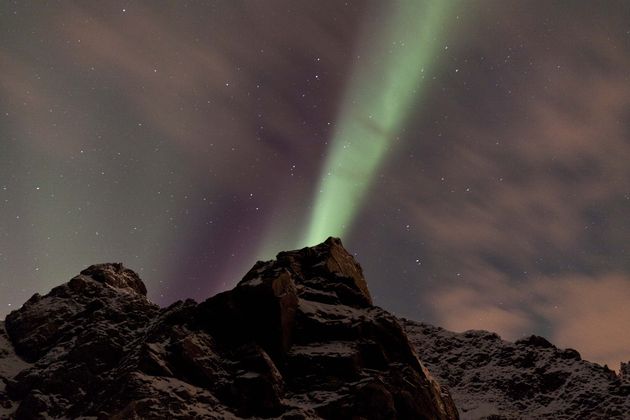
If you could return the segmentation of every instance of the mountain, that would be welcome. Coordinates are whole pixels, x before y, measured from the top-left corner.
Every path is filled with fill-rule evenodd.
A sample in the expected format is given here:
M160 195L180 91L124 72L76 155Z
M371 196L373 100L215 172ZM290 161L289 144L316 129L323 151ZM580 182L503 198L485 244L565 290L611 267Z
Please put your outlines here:
M22 419L65 418L130 419L202 418L217 419L260 417L291 419L458 419L457 411L447 390L439 385L422 365L396 317L374 305L360 267L337 239L331 238L318 246L278 254L276 261L258 262L234 289L217 295L199 304L191 300L179 301L164 309L147 300L145 286L136 273L117 263L90 266L68 282L52 289L46 296L34 295L19 309L10 313L0 327L0 418Z
M497 334L485 331L471 331L456 333L427 324L401 319L400 321L423 363L440 383L448 387L459 410L461 419L590 419L630 419L630 377L628 373L628 364L622 364L620 376L606 367L583 360L576 350L558 348L542 337L532 336L512 343L501 339Z
M317 246L278 254L276 260L256 263L235 288L198 303L192 300L179 301L164 309L148 301L146 287L137 274L120 264L100 264L89 267L68 282L57 287L44 296L36 294L0 323L0 418L21 419L65 418L126 419L206 418L211 419L264 418L299 419L539 419L630 419L630 364L622 364L619 375L605 367L582 360L577 350L557 348L542 337L533 336L511 343L488 331L451 332L431 325L398 318L374 305L360 266L336 238L331 238Z

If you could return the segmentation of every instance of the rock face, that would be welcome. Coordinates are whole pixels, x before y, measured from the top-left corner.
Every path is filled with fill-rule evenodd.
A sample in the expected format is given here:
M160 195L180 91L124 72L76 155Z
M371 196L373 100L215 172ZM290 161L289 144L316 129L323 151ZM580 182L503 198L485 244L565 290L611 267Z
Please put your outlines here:
M630 384L630 362L625 363L623 361L620 365L620 369L619 376L622 381L626 383Z
M374 306L360 267L337 239L331 238L316 247L280 253L275 261L258 262L233 290L221 293L199 304L191 300L180 301L162 309L147 300L145 286L136 274L117 263L91 266L45 296L35 295L0 324L0 418L30 419L91 417L101 419L158 418L217 418L267 417L289 419L458 419L457 411L447 390L439 385L423 367L398 320L383 309Z
M442 385L448 386L463 419L602 419L630 419L630 379L628 375L628 364L623 363L618 376L606 367L582 360L579 353L572 349L559 349L542 337L534 336L513 343L502 340L497 334L484 331L469 331L462 333L454 333L438 327L406 320L400 320L407 334L422 360Z

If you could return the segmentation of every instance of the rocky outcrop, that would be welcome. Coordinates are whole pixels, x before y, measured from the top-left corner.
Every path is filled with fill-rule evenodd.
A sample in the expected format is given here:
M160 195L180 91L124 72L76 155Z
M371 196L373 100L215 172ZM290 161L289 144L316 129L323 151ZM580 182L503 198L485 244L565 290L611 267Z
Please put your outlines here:
M630 381L626 380L627 365L623 364L619 375L605 367L583 360L578 352L572 349L559 349L543 337L533 336L512 343L503 340L496 334L485 331L471 331L456 333L426 324L400 319L407 334L422 360L441 383L449 387L462 419L620 419L630 419Z
M137 275L120 264L101 264L90 267L44 296L35 295L18 310L10 313L0 331L0 417L22 419L89 416L95 418L217 418L268 417L290 419L457 419L457 411L447 390L435 381L421 363L396 317L374 306L360 267L337 239L331 238L316 247L280 253L275 261L258 262L234 289L217 295L199 304L191 300L177 302L165 309L148 302L144 285Z

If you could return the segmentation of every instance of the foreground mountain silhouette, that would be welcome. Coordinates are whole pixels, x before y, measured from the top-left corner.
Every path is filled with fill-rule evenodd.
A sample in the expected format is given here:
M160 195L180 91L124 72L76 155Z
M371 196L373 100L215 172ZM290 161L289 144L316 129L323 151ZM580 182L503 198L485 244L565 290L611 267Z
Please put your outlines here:
M495 334L477 331L457 334L424 324L401 320L374 305L360 267L337 239L331 238L318 246L278 254L276 261L258 262L235 288L198 303L188 299L162 309L147 300L145 286L136 273L118 264L96 264L44 296L34 295L19 309L9 314L0 330L0 418L31 419L43 418L154 419L181 418L385 419L530 418L630 418L630 384L626 376L582 360L575 350L559 350L541 337L533 337L513 344L503 341ZM437 382L419 360L418 355L438 378ZM447 389L439 384L451 386L455 402Z
M189 300L161 309L146 299L146 288L137 275L120 264L93 265L45 296L34 295L20 309L7 315L4 325L10 345L5 345L2 373L5 385L0 391L3 416L27 419L51 417L142 418L204 418L277 417L286 419L349 418L386 419L456 419L458 413L449 395L423 368L396 318L373 304L360 268L338 239L331 238L316 247L278 254L277 261L258 262L234 289L217 295L199 304Z

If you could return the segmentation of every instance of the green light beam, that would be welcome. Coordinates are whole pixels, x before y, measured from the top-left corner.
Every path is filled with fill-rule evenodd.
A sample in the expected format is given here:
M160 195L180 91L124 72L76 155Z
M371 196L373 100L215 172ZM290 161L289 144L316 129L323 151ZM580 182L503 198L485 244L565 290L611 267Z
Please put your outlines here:
M429 66L434 59L451 0L398 0L391 3L392 11L385 21L383 34L377 34L380 44L364 47L357 61L354 76L345 95L319 183L309 225L303 239L304 245L319 243L330 235L343 236L349 228L353 218L360 207L377 171L392 147L392 142L409 115L412 107L422 95L424 86L423 80Z

